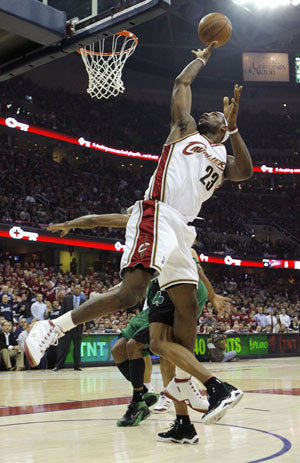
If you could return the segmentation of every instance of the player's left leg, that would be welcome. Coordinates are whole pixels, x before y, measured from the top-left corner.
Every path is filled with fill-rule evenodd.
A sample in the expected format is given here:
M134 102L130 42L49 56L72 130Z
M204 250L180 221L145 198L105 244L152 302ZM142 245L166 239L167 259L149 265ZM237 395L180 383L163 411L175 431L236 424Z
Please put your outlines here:
M191 375L194 376L202 382L203 380L203 376L206 375L204 381L208 378L212 376L205 367L203 367L188 349L170 339L169 332L173 335L173 329L169 325L166 330L164 323L150 322L150 350L160 356L172 363L180 367L186 377L173 379L170 384L173 388L168 387L166 393L169 398L186 403L197 411L205 413L208 408L207 400L203 398L196 387ZM176 384L176 381L181 383L180 391ZM174 307L172 303L173 310L174 312ZM189 374L184 373L188 371ZM149 321L150 319L150 311L149 316ZM202 379L198 378L199 375Z
M121 373L129 382L131 381L129 367L129 362L127 354L127 341L126 337L122 336L116 342L112 348L111 351L115 364Z
M125 414L117 423L118 426L137 426L143 420L150 416L150 412L143 398L144 390L144 379L145 363L142 355L142 351L145 347L145 344L138 342L132 338L127 343L126 347L127 349L127 355L129 362L130 377L133 388L133 394L132 399Z

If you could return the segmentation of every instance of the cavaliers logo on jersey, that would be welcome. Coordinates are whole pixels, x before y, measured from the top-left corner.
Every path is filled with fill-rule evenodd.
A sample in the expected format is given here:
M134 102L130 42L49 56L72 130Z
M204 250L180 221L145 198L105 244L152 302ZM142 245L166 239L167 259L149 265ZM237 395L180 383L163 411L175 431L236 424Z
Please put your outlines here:
M182 154L186 156L192 155L196 153L201 153L219 169L223 171L225 169L226 163L227 162L222 161L217 157L207 152L207 146L203 143L199 141L192 141L187 144L182 150Z
M183 154L186 155L192 155L196 153L207 152L207 149L205 144L201 142L197 141L192 141L187 144L182 151Z

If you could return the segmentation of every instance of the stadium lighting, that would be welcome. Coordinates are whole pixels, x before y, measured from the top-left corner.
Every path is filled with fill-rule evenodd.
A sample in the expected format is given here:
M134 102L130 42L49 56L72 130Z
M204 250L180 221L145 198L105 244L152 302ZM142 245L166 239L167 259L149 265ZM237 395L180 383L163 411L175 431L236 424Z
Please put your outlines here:
M258 9L262 9L268 7L273 9L282 6L296 6L300 5L300 0L233 0L234 3L242 7L246 8L249 6L254 6Z

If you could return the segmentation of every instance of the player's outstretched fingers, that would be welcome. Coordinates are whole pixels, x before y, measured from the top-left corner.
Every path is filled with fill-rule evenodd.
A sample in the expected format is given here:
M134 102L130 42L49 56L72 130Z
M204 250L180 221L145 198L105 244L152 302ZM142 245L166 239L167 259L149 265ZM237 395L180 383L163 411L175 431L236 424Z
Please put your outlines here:
M212 41L206 49L210 51L218 44L218 41L213 41L213 43Z

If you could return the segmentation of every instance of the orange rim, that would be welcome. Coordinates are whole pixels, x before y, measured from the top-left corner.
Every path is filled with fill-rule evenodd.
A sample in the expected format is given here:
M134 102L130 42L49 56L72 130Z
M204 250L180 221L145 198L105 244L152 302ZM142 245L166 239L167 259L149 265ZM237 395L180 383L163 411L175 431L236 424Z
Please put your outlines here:
M129 48L123 51L122 53L129 53L132 49L135 49L138 43L138 39L136 35L126 30L123 30L119 32L114 34L114 35L123 36L128 38L132 38L135 41L133 45ZM106 52L104 53L92 51L85 49L77 49L79 50L75 50L80 54L85 54L102 56L119 55L121 54L121 52Z

